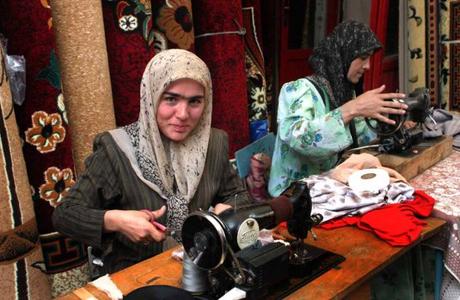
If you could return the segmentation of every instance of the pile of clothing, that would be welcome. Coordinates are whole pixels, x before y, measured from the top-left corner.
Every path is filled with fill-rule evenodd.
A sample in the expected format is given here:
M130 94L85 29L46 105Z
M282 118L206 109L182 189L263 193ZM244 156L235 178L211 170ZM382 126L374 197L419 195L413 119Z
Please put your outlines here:
M354 155L332 170L322 175L313 175L304 179L310 190L313 205L311 214L321 214L323 218L320 228L329 229L351 225L356 226L361 229L372 232L393 246L403 246L408 245L419 238L425 223L421 218L427 217L431 214L434 204L434 199L422 191L416 191L408 184L406 179L395 170L383 167L377 157L368 154ZM362 192L354 190L348 185L348 179L355 171L373 168L382 169L388 172L390 179L390 183L381 189L371 192Z

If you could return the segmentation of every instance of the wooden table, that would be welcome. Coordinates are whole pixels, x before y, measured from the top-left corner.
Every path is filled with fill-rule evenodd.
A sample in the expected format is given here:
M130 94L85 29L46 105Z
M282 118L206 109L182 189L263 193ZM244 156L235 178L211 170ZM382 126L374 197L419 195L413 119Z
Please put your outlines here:
M391 263L421 241L430 237L441 229L445 221L435 218L428 218L426 226L420 239L415 243L407 247L392 247L372 234L353 227L345 227L332 230L315 229L319 240L306 239L308 243L345 256L346 260L340 264L338 269L330 270L287 297L287 299L340 299L348 296L351 299L357 299L358 295L366 295L366 281L378 272ZM171 250L110 275L112 279L124 295L137 288L148 285L163 285L180 286L182 265L171 257ZM88 285L62 297L59 299L87 299L91 296L101 299L109 299L105 294L88 284Z
M427 170L432 166L449 156L452 152L452 148L453 138L450 136L442 136L437 138L426 140L421 143L411 147L410 151L403 153L396 154L380 153L372 150L362 151L369 153L378 157L382 165L393 169L397 171L408 180L409 180Z

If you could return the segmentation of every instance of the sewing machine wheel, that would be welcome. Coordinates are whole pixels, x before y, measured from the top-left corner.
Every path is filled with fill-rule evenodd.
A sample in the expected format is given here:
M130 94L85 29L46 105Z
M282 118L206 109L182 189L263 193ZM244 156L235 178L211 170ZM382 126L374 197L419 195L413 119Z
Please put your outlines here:
M197 211L189 215L183 224L182 233L182 240L184 248L191 261L201 268L210 270L217 268L224 262L226 255L226 247L227 249L225 234L222 223L214 214L201 211Z

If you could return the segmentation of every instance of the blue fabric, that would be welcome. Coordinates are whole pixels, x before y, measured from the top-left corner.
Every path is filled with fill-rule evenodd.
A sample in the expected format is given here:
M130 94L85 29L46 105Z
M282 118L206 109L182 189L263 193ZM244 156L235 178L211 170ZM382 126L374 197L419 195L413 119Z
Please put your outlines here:
M439 250L435 250L435 273L434 294L434 298L435 300L439 300L441 299L440 295L441 291L441 287L443 278L443 251Z
M253 142L265 136L268 132L268 120L256 120L250 122L250 141Z
M237 165L238 174L240 178L244 178L248 175L249 171L250 164L250 160L253 155L257 153L265 153L271 158L274 150L275 138L274 133L269 133L256 141L241 149L235 152L235 157Z

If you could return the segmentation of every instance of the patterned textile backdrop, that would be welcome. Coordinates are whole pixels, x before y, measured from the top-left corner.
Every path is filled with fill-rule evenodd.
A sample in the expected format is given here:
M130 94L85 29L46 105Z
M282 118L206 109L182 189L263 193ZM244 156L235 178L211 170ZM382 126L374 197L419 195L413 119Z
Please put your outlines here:
M441 103L441 107L448 109L450 102L449 90L450 86L450 76L449 65L450 57L449 44L445 43L450 39L450 29L449 25L450 23L449 4L445 2L448 0L441 0L439 7L440 11L439 16L440 14L440 39L441 43L440 48L440 83Z
M103 0L104 22L106 36L116 121L118 126L126 125L137 120L139 111L139 103L140 83L144 69L150 59L160 51L171 48L181 48L193 51L194 47L194 40L193 23L190 0L151 1L147 0Z
M441 59L439 49L440 47L439 40L439 11L438 0L426 0L426 71L426 85L430 91L431 104L437 106L441 103L440 84L439 76Z
M23 151L28 172L29 181L32 186L34 204L43 252L45 269L49 273L58 273L81 265L86 262L86 252L84 246L56 234L44 241L44 237L54 232L51 220L51 216L53 209L74 182L72 153L71 144L68 133L67 116L61 92L61 83L55 47L51 15L49 4L46 0L37 1L13 1L1 0L0 5L0 30L8 39L8 53L12 55L24 55L27 63L26 82L26 97L23 105L15 107L20 136L24 139Z
M277 124L276 120L277 102L276 100L278 96L279 90L278 78L277 74L278 70L278 62L277 55L278 43L274 32L278 32L280 24L279 19L280 10L279 10L274 1L268 1L261 5L261 21L263 30L262 35L263 43L263 47L266 88L267 110L270 128L271 131L275 131Z
M451 58L450 63L451 78L450 83L450 109L460 111L460 44L458 41L460 41L460 1L452 1L450 4L451 35L450 40L457 41L455 44L451 44L450 47Z
M426 57L425 44L425 28L424 24L425 20L425 7L423 1L415 0L408 0L408 9L409 13L408 18L408 41L410 60L409 58L408 77L408 92L412 91L418 87L426 87L425 69L426 65L425 59Z
M139 106L140 82L144 70L147 63L154 55L155 36L152 27L153 22L152 17L152 10L150 0L144 1L117 1L103 0L103 7L104 23L111 79L114 107L117 125L122 126L138 120Z
M193 0L192 4L195 29L195 51L206 63L210 69L213 82L213 112L212 125L227 132L229 136L230 152L231 157L236 150L240 149L249 143L249 120L246 79L244 61L245 57L243 37L238 33L242 25L242 10L241 1L235 0L216 0L212 1L202 0Z
M0 42L0 132L1 139L0 150L0 273L0 288L3 299L47 299L51 297L50 288L46 275L32 266L43 259L40 247L36 221L28 178L15 116L10 88L10 82L5 67L5 60L2 43Z
M152 1L153 9L154 29L154 38L156 46L161 50L173 48L180 48L194 52L194 31L192 13L192 5L191 0L157 0Z
M262 40L261 9L259 0L245 0L243 3L243 25L246 30L244 38L245 50L245 61L247 81L247 91L249 103L248 106L249 112L250 132L251 142L264 136L268 131L267 95L266 90L265 70Z
M440 85L442 101L442 107L451 110L460 111L460 26L460 1L441 0L439 1L440 29L440 60Z
M409 49L408 84L408 91L410 92L419 87L428 87L430 90L431 105L440 106L443 100L440 91L440 65L442 61L440 54L439 36L440 32L438 0L427 0L423 1L409 0L407 4L408 6L408 45Z

